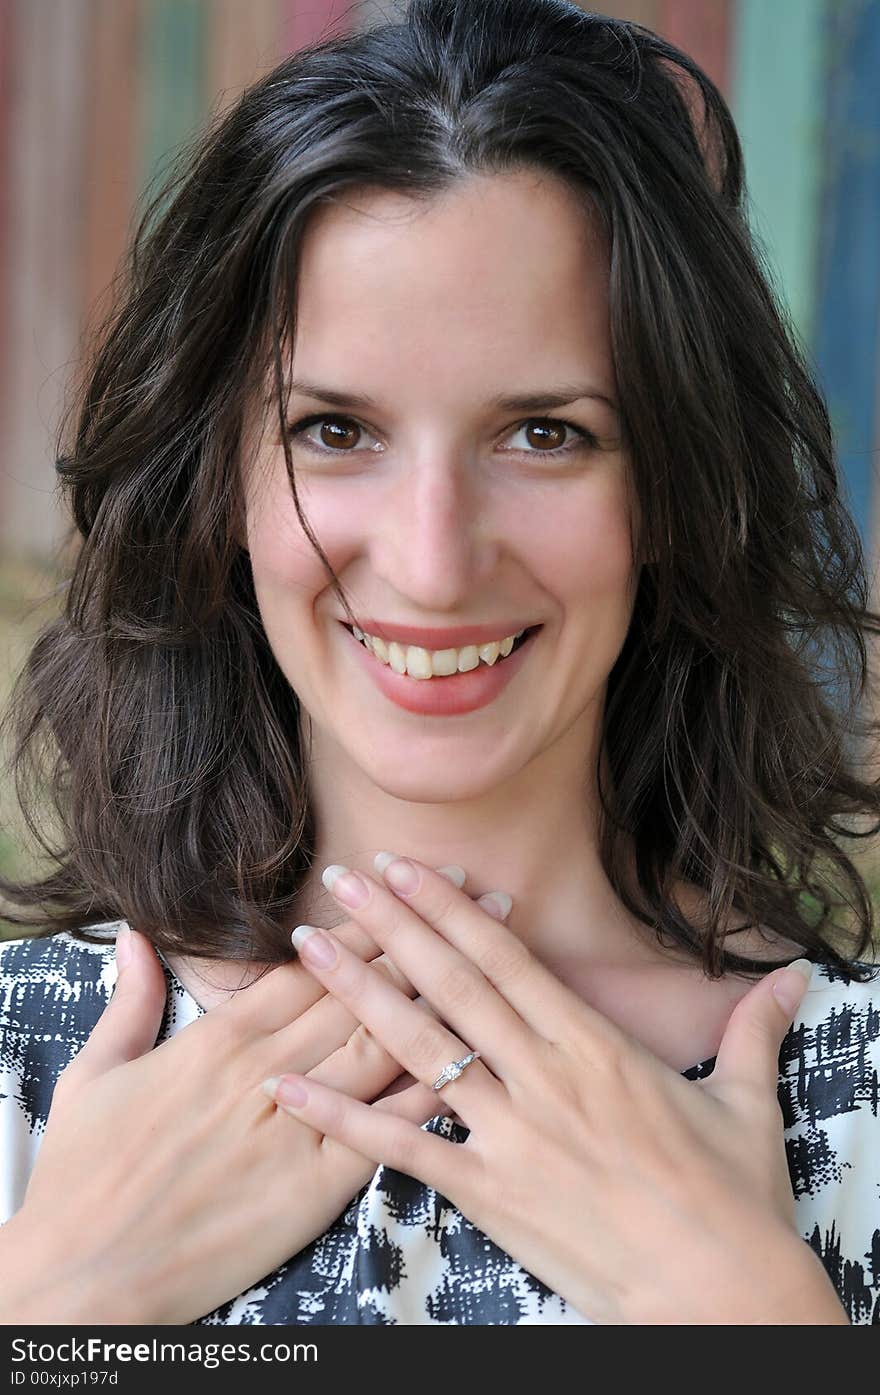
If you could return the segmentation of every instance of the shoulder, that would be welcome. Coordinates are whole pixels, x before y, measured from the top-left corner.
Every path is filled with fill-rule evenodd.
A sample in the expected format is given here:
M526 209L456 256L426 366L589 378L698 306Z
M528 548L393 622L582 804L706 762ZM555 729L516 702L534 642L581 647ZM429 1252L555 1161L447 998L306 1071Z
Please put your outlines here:
M880 1038L880 965L857 960L850 967L864 975L864 981L854 978L849 972L839 971L826 963L815 963L811 982L794 1022L815 1033L825 1034L832 1030L837 1045L843 1046L844 1042L862 1047L878 1042Z
M880 974L876 965L862 964L873 976L861 983L824 965L815 965L812 982L785 1041L780 1059L779 1099L785 1127L785 1145L800 1234L820 1258L854 1324L880 1322L880 1277L875 1260L880 1214Z
M824 964L815 963L811 985L801 1004L785 1042L782 1059L787 1087L783 1108L788 1123L809 1121L813 1127L823 1118L839 1117L865 1111L878 1126L878 1080L880 1076L880 967L860 961L858 968L870 971L871 977L863 983Z
M86 927L89 934L95 934L100 943L81 941L68 934L0 941L0 1025L24 1003L31 1004L41 997L51 996L62 1001L82 998L84 991L99 992L101 985L106 985L105 999L109 997L116 976L114 955L116 934L123 921Z
M11 940L0 943L0 1030L5 1042L4 1059L17 1056L16 1045L31 1037L59 1042L68 1038L79 1049L110 997L116 980L115 938L120 922L87 928L101 938L102 943L85 943L65 933L48 937Z
M98 944L80 942L68 934L0 942L0 1174L0 1223L14 1213L21 1205L45 1126L58 1077L84 1044L111 995L116 976L114 945L118 923L97 928L106 942Z
M0 1077L10 1089L10 1077L16 1082L16 1094L34 1124L45 1119L56 1078L84 1044L110 997L116 978L114 947L118 923L92 928L106 933L106 942L98 944L84 943L64 934L49 937L13 940L0 943Z
M788 1113L792 1122L807 1116L814 1121L826 1112L847 1112L849 1107L856 1108L873 1094L873 1116L877 1119L877 1080L880 1069L880 967L861 961L856 967L870 972L871 977L862 982L823 963L814 963L813 978L785 1041L781 1061L790 1088Z

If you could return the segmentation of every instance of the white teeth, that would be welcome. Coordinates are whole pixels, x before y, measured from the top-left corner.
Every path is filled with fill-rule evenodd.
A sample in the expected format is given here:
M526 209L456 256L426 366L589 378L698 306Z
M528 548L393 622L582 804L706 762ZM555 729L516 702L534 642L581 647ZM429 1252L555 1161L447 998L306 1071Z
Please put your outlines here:
M479 665L480 659L479 652L476 646L471 645L463 647L459 651L458 664L458 672L464 672L471 671Z
M434 676L450 676L458 672L473 671L482 662L489 666L494 665L500 657L507 657L511 652L515 642L525 631L480 646L470 645L458 649L450 648L439 651L429 651L423 647L383 641L380 637L368 635L357 627L353 627L353 633L379 660L389 665L396 673L416 679L427 680Z
M426 649L415 646L408 646L406 650L406 671L410 677L418 679L429 679L432 675L432 663L431 654Z
M402 645L396 642L391 642L388 646L388 662L394 671L402 675L406 673L407 664L406 657L406 650Z
M446 649L441 651L433 651L431 658L433 675L442 676L450 676L458 671L458 649Z

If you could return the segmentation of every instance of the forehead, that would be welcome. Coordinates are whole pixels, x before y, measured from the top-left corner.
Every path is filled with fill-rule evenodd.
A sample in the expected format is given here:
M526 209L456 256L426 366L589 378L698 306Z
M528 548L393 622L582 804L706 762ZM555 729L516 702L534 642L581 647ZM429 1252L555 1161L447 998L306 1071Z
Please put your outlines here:
M402 389L420 380L437 392L453 382L503 389L523 385L523 374L557 377L578 368L599 376L612 395L614 388L608 322L608 252L598 219L586 200L560 180L540 171L524 170L502 175L471 177L426 202L384 190L362 190L317 209L305 231L299 262L296 308L295 375L323 381L343 370L346 383L371 391L363 377L393 375Z

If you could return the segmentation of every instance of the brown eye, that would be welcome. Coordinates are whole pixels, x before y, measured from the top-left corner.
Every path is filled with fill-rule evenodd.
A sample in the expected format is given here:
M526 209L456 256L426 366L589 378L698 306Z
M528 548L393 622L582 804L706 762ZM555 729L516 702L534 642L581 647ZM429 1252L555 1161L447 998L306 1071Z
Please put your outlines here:
M300 442L308 449L318 454L340 454L353 453L360 437L365 434L365 429L352 419L336 416L314 414L294 424L289 428L291 436ZM319 429L312 435L314 428Z
M567 428L564 423L554 421L538 422L539 423L529 422L523 428L530 444L551 450L560 448L565 442Z
M356 442L356 438L359 432L359 428L353 424L343 426L332 420L319 424L319 439L323 445L333 448L351 448Z
M511 447L526 455L539 455L557 457L569 456L585 449L595 449L598 444L596 437L585 429L561 418L535 418L523 422L516 429L515 435L524 438L525 445ZM566 442L567 433L572 433L574 439Z

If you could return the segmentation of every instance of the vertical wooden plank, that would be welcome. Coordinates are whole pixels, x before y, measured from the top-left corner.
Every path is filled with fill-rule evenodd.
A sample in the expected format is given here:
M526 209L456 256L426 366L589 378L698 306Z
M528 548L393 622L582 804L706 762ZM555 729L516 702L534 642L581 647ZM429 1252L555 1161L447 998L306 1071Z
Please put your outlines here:
M287 54L295 52L302 47L323 41L363 26L359 15L350 0L281 0L280 7L282 52Z
M853 513L867 546L872 510L873 461L871 451L876 438L878 362L880 351L880 83L880 5L874 0L837 0L828 8L829 45L828 106L825 151L825 176L819 273L819 296L815 351L823 386L828 398Z
M9 227L10 260L9 309L10 336L16 350L10 357L9 429L0 472L5 475L3 529L6 543L23 554L46 555L64 534L65 521L55 499L54 435L70 372L78 354L80 249L82 232L80 202L84 171L83 128L87 35L87 0L67 0L60 6L15 0L13 21L18 38L16 46L17 81L13 94L9 185L12 214Z
M729 94L730 80L730 48L732 21L730 0L660 0L657 18L657 32L692 57L725 95Z
M207 38L206 69L207 100L212 114L217 115L236 102L244 89L281 60L283 53L282 28L278 0L251 0L244 6L240 0L212 0Z
M139 187L143 190L157 178L162 181L181 146L194 135L207 114L208 106L205 84L206 37L208 14L201 0L149 0L144 12L142 62L140 79L139 148Z
M85 175L82 195L83 209L82 319L85 330L105 306L105 294L119 264L129 234L132 209L138 190L139 170L136 165L136 140L134 96L140 59L142 0L90 0L88 12L90 23L85 128Z
M772 6L761 0L740 0L736 10L732 107L744 148L752 225L766 248L780 290L805 343L812 340L815 299L815 273L819 220L823 102L816 96L824 91L823 66L824 38L824 0L776 0Z
M7 438L8 429L9 389L8 376L11 350L9 317L10 253L9 223L12 215L10 192L11 131L13 88L15 82L13 13L12 0L0 0L0 460L8 459ZM2 523L4 504L5 472L0 468L0 544L2 544Z

